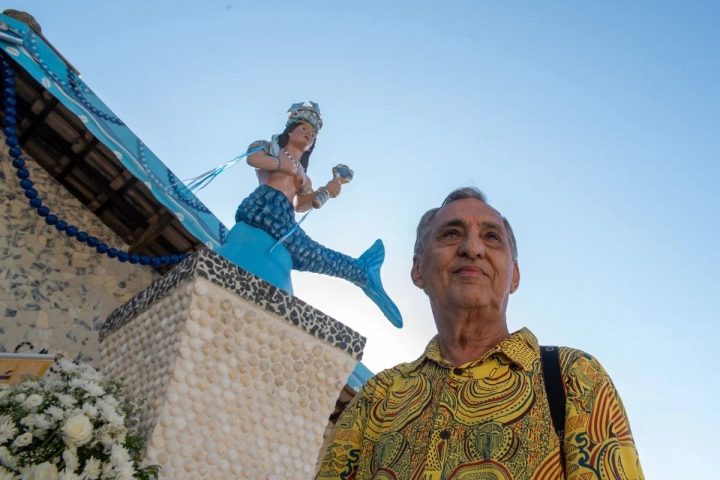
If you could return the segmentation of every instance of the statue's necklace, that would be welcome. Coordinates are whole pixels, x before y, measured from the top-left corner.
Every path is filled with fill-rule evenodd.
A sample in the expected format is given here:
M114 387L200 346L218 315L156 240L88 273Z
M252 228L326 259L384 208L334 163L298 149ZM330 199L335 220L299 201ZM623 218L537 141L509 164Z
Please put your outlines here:
M281 149L283 152L292 163L297 166L298 165L296 160L294 158L288 151L285 147L281 148Z

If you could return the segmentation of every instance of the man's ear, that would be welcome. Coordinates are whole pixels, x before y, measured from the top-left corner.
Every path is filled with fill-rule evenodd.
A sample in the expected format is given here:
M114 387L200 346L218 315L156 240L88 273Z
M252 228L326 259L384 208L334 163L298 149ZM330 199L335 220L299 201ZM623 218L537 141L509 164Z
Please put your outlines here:
M424 282L420 268L418 255L413 256L413 264L411 270L411 278L414 284L420 289L424 289Z
M518 288L520 283L520 273L518 264L517 260L513 260L513 271L510 290L510 293L514 293Z

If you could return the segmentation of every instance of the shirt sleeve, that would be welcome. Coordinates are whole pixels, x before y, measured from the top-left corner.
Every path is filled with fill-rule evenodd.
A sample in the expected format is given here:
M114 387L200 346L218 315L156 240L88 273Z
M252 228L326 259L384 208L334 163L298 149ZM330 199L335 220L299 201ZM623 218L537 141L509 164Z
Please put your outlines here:
M578 350L561 348L561 362L567 394L565 432L564 440L565 452L566 480L643 480L644 476L640 464L627 415L619 395L611 379L597 360L588 354Z
M363 434L365 427L368 411L368 384L354 397L339 417L333 433L333 438L327 448L319 470L316 476L316 480L325 479L336 479L350 480L355 478L359 466Z

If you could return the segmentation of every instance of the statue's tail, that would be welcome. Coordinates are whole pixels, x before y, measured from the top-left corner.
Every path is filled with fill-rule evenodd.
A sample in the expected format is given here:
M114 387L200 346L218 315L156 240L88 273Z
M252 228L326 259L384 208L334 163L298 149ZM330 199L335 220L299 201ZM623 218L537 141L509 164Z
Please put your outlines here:
M384 260L385 253L382 241L379 238L370 248L359 257L358 262L367 273L368 280L366 285L362 288L364 292L380 309L392 324L398 328L402 328L403 322L400 311L384 290L380 276L380 269Z

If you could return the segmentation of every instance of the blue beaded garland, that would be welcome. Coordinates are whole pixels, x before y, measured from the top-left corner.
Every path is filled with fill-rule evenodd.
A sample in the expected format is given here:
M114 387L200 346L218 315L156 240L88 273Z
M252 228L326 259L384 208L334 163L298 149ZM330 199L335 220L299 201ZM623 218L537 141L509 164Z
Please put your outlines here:
M64 231L68 237L74 237L79 241L85 243L94 248L101 254L106 254L110 258L116 258L123 263L128 261L132 264L150 265L157 267L164 265L177 263L186 258L189 254L176 254L153 257L145 255L133 254L111 247L73 225L69 225L55 214L51 214L49 207L43 205L38 192L33 186L29 171L25 167L26 163L24 159L20 158L22 154L15 128L17 124L17 104L14 71L7 60L1 57L2 71L4 77L2 81L2 89L4 112L2 124L2 130L6 137L4 142L9 148L12 164L17 170L16 175L20 179L19 183L29 201L30 206L35 209L38 215L45 218L45 222L49 225L53 225L60 232Z

